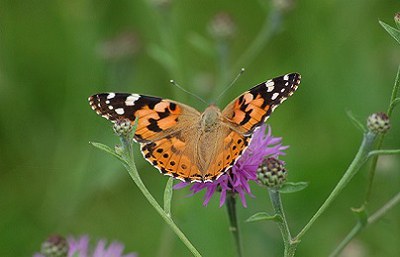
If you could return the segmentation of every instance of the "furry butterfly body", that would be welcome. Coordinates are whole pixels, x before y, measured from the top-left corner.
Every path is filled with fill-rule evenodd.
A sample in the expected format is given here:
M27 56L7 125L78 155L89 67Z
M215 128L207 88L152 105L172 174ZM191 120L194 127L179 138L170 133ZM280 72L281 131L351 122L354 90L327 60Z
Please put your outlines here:
M143 157L164 174L172 176L183 181L198 182L214 181L233 165L247 147L255 130L267 119L276 107L294 93L300 82L300 74L292 73L266 81L256 86L242 94L226 106L222 111L216 105L210 105L202 113L187 105L171 100L135 94L119 93L101 93L89 97L89 102L92 108L100 115L113 122L122 119L127 119L133 122L138 119L134 139L140 144Z

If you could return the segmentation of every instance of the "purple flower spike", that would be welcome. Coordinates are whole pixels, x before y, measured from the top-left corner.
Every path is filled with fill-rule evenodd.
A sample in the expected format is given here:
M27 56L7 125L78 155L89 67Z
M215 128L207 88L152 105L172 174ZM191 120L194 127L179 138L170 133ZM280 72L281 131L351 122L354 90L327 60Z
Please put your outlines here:
M130 254L123 255L124 245L120 243L115 241L111 242L107 248L106 245L106 240L100 240L93 248L89 246L89 238L86 234L77 239L71 236L67 238L69 250L68 251L68 257L137 257L137 254L133 253L128 253ZM42 253L37 253L32 256L37 257L45 257Z
M271 129L268 125L263 125L258 129L256 130L248 147L230 170L226 173L222 175L215 181L203 183L199 182L192 184L190 190L192 191L192 195L197 193L204 189L206 190L203 205L207 205L216 191L220 191L220 207L225 203L227 191L231 191L236 194L238 194L244 207L247 207L246 198L245 199L246 194L254 197L251 193L249 182L257 180L256 172L259 165L265 156L277 158L279 155L283 155L288 146L282 146L281 142L281 138L276 138L271 135ZM174 189L180 189L189 185L191 183L181 182L174 186ZM268 127L267 134L265 132Z

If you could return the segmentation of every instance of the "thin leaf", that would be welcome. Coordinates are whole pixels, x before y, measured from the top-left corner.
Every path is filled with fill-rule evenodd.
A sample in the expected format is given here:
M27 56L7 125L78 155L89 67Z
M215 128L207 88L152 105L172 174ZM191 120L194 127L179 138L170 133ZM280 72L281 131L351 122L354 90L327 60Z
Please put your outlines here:
M282 220L282 218L279 214L271 215L265 212L260 212L253 215L246 220L246 222L254 222L261 221L270 220L278 222Z
M176 65L175 59L169 53L159 46L154 44L152 45L150 45L148 49L149 55L151 56L163 66L168 70L173 70Z
M171 217L171 203L173 192L173 179L174 178L170 177L169 178L166 185L164 192L164 210L166 214L170 217Z
M215 52L212 44L207 39L200 35L196 33L191 33L189 36L188 40L192 45L194 47L204 54L208 55L209 56L215 56Z
M380 155L393 155L400 154L400 149L385 149L381 150L374 150L369 152L368 157Z
M308 182L286 182L286 183L282 185L282 186L278 191L281 193L292 193L300 191L304 189L308 186Z
M400 103L400 98L398 97L394 99L390 105L391 105L391 109L392 109L397 105Z
M112 149L108 146L101 143L93 142L89 142L90 144L99 149L107 153L112 155L121 161L125 163L126 163L125 159L121 156L119 155Z
M389 25L381 21L379 21L380 25L395 39L399 44L400 42L400 31L393 27L392 27Z
M351 111L347 111L346 113L352 122L355 126L356 127L362 131L363 133L366 132L366 128L364 127L363 123L362 123L355 117Z

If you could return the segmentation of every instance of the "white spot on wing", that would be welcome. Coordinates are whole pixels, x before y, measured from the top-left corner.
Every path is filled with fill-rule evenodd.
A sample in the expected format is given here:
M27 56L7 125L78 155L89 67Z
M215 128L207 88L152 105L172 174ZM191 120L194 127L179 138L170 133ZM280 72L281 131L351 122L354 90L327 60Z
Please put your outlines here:
M119 108L115 109L115 112L120 115L123 115L124 113L124 109L122 108Z
M137 94L132 94L128 96L125 101L125 105L128 106L133 106L136 100L137 100L141 97Z
M108 106L109 110L113 110L113 106L109 105L111 106Z
M107 99L111 99L115 97L115 93L110 93L109 95L108 93Z
M289 76L288 75L284 75L283 79L285 80L289 80Z
M274 93L271 98L273 100L275 100L279 95L279 93Z
M108 100L105 101L106 104L110 104L110 101Z
M265 83L265 84L267 88L267 92L270 92L274 90L274 82L271 80L270 80Z

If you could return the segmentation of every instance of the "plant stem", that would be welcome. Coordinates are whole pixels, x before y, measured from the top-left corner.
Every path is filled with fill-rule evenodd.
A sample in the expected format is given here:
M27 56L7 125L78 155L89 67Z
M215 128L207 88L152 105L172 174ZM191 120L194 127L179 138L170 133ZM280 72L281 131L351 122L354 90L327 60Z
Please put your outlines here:
M261 29L255 39L239 58L235 65L233 67L233 72L237 72L243 67L248 66L258 55L265 45L272 37L278 30L281 24L282 15L279 9L273 6L268 16L265 20Z
M234 241L236 248L236 253L238 257L242 257L242 247L240 235L240 231L239 229L237 216L236 209L236 200L234 194L228 191L227 196L226 205L229 218L230 228L229 228L232 233L234 240Z
M364 201L366 205L369 201L371 196L372 190L372 186L374 178L378 160L379 156L378 155L373 157L370 168L368 178L368 183ZM400 87L400 65L399 65L394 85L393 87L389 105L387 112L387 115L390 117L394 108L396 105L397 97ZM381 149L383 142L383 141L385 134L384 134L379 137L377 144L376 149L377 150Z
M145 197L154 208L187 247L191 251L194 256L201 256L201 255L184 234L177 226L171 218L163 209L158 203L148 190L142 181L139 175L135 165L134 157L133 152L132 141L128 138L123 138L122 141L125 151L125 156L126 162L124 165L128 171L132 179L141 191Z
M370 156L383 155L391 155L400 154L400 149L388 149L384 150L376 150L370 151L369 156L372 157Z
M290 257L294 256L299 241L293 241L290 232L284 212L279 191L272 189L268 189L269 194L275 213L276 214L280 216L280 221L278 221L278 225L281 232L284 243L284 257Z
M395 206L400 203L400 192L399 192L382 207L368 218L367 223L365 224L358 222L357 223L348 234L334 250L329 256L330 257L334 257L338 256L349 243L355 237L364 229L369 225L374 223L384 216L385 214Z
M376 135L370 132L364 134L363 140L359 149L355 157L343 176L325 201L314 215L310 220L295 238L299 241L310 228L317 219L330 205L349 182L361 167L368 159L368 155L373 146L374 141L376 137Z

